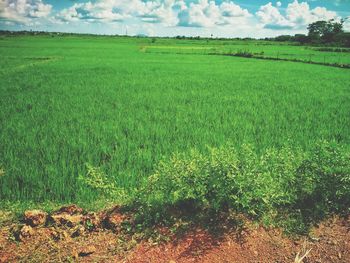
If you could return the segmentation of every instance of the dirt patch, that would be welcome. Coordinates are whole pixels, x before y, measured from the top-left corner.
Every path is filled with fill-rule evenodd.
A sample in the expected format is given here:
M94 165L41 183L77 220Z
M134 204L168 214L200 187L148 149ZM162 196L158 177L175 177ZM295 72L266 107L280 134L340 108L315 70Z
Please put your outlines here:
M226 233L222 239L218 239L202 230L194 230L186 235L181 239L157 246L151 246L147 243L143 243L139 245L128 254L126 258L128 262L294 262L297 254L303 255L307 250L312 249L303 262L350 262L350 248L349 221L342 219L337 219L336 222L326 221L312 231L319 234L318 238L314 237L303 237L293 240L283 235L281 231L277 230L267 230L261 227L255 229L251 229L244 233L240 239L237 239L235 233Z
M302 262L350 262L350 218L333 217L313 228L308 236L299 237L295 239L284 235L280 229L267 229L253 224L247 221L244 228L229 230L223 233L210 232L200 227L193 227L179 235L173 235L165 227L155 229L156 233L161 233L167 236L167 241L161 241L156 238L140 238L139 234L125 235L119 226L126 220L130 220L130 215L122 214L118 208L98 213L89 213L77 207L66 207L50 215L70 215L81 216L82 220L78 225L70 226L52 223L48 220L45 225L33 227L28 231L29 226L7 223L0 228L0 262L128 262L252 262L294 262L297 254L301 256L310 250L308 255ZM16 239L16 229L29 234Z

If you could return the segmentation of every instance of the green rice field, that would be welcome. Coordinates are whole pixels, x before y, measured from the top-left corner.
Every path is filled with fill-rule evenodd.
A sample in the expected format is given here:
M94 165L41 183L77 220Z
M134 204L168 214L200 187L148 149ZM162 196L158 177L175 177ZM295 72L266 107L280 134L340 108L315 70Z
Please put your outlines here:
M195 40L193 41L163 41L160 43L155 42L150 45L146 44L140 47L142 51L152 53L164 53L191 54L205 55L210 54L225 54L248 53L259 58L264 58L281 59L302 62L312 62L325 64L350 65L350 48L326 48L292 45L293 44L275 42L247 40L228 40L222 41L217 40L203 41Z
M84 188L78 177L87 173L87 164L98 167L119 187L127 192L139 187L146 177L152 174L160 160L168 159L175 153L189 152L193 148L205 153L209 147L219 147L228 143L239 147L246 143L251 144L258 153L270 148L279 148L285 145L302 148L306 152L320 140L333 141L349 149L350 143L350 69L285 61L280 61L213 55L207 55L212 51L220 53L248 50L269 57L294 58L319 62L350 64L350 52L323 52L314 48L259 41L184 40L91 36L34 36L0 37L0 199L5 201L62 202L96 199L98 195L91 189Z

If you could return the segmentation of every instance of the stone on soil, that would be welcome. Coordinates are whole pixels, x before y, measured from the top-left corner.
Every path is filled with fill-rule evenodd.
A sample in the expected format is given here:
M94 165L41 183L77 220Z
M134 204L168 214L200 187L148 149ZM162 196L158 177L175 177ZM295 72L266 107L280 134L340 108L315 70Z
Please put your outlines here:
M64 206L59 209L55 214L68 213L66 214L72 215L81 214L85 211L83 209L74 204L71 205L65 206Z
M20 229L19 234L19 239L21 240L31 237L34 233L34 231L32 227L28 225L25 225Z
M79 255L80 256L82 257L87 256L94 253L95 251L96 253L96 247L91 245L84 247L80 250Z
M75 215L71 215L67 213L64 213L60 214L52 215L51 218L54 224L58 226L64 226L73 227L82 223L83 221L83 216L79 214Z
M29 210L24 213L24 219L26 223L27 224L33 227L41 225L43 225L46 223L47 215L48 214L43 211L39 210Z

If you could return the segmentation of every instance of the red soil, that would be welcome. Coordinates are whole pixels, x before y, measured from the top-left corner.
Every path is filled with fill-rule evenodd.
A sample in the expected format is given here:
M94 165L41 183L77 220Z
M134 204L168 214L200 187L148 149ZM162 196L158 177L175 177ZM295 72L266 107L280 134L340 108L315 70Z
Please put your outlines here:
M19 242L11 239L13 225L3 226L0 230L0 262L141 262L241 262L294 262L297 252L304 254L306 250L312 249L303 262L350 262L350 219L332 218L320 224L311 231L309 236L293 239L282 234L281 230L250 226L239 232L231 231L220 235L219 237L199 228L190 230L182 236L170 241L153 244L149 240L138 241L132 238L125 241L121 235L110 230L101 229L97 231L83 233L77 237L71 238L69 229L41 227L35 228L33 234Z

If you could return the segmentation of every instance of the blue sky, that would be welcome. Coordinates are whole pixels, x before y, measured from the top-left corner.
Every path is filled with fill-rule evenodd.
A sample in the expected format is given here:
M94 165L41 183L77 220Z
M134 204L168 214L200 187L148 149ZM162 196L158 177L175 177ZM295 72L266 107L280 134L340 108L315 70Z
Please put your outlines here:
M337 19L350 17L350 0L281 0L277 1L253 0L248 1L240 0L196 0L192 1L188 0L0 0L0 29L13 30L39 30L84 33L109 34L124 34L135 35L142 34L152 36L174 36L178 35L195 36L208 36L213 35L219 37L257 37L274 36L284 34L306 33L306 28L309 23L319 20ZM345 29L350 32L350 19L345 22Z

